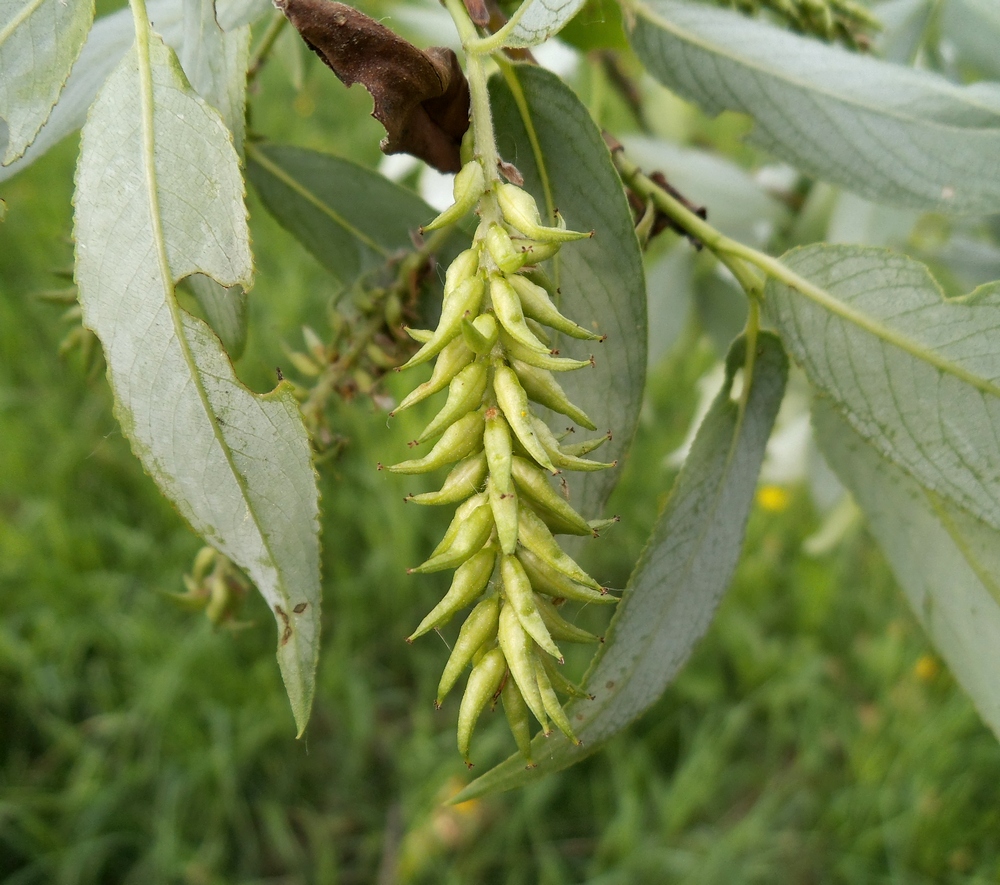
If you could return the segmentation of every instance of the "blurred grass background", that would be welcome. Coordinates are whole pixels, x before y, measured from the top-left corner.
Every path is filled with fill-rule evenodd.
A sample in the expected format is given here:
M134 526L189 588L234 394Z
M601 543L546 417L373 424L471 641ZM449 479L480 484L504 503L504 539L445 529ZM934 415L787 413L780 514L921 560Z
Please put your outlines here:
M403 639L443 590L444 577L408 578L404 571L430 550L449 515L402 506L407 481L376 472L375 462L396 458L407 428L362 400L338 406L330 423L351 445L324 469L324 633L315 709L307 737L297 742L275 661L273 620L255 595L243 611L252 628L222 632L170 602L200 543L146 478L118 430L105 380L86 378L76 354L56 355L67 326L34 292L61 284L52 272L71 265L70 201L76 145L73 138L0 190L9 210L0 239L0 881L12 885L108 883L577 883L994 883L1000 880L1000 747L933 653L865 530L853 530L831 554L811 559L800 548L819 523L803 488L769 489L752 514L743 563L711 630L673 688L638 724L582 765L523 791L452 808L440 803L471 778L454 749L455 698L436 713L431 702L446 650L434 636L407 647ZM683 440L697 401L694 382L712 360L708 344L690 330L652 373L642 425L623 481L608 510L623 517L592 555L602 581L622 587L673 478L663 458ZM251 340L239 374L259 391L270 387L303 321L321 329L333 287L316 262L268 218L250 194L259 279L251 295ZM307 62L299 91L277 64L266 68L252 99L252 127L287 141L377 163L379 130L361 89L346 91L316 63ZM505 757L514 747L497 713L473 743L479 772ZM745 151L736 138L742 124L687 120L687 139Z

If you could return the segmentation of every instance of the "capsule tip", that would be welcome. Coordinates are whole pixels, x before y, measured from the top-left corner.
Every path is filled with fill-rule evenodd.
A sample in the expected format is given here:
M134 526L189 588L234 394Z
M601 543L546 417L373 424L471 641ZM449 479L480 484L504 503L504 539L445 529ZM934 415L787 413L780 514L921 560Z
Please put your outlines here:
M377 462L377 470L380 471L384 470L384 466L381 462Z

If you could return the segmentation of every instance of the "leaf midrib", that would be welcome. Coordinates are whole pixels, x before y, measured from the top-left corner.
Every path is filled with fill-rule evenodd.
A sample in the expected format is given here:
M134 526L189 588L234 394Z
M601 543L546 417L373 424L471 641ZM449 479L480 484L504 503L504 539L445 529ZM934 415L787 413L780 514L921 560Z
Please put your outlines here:
M47 0L32 0L3 28L0 32L0 49L2 49L7 40L12 36L14 32L44 4Z
M253 144L247 144L246 152L249 157L297 195L308 202L342 228L349 234L360 241L387 260L392 254L385 248L349 222L334 209L306 188L301 183L286 172Z
M847 96L816 85L810 81L799 80L786 71L766 67L759 62L750 60L728 47L724 51L716 44L712 43L656 13L650 6L640 0L635 0L632 7L641 17L677 38L712 55L722 55L745 68L776 80L802 92L822 96L836 102L913 125L921 125L951 132L994 131L1000 127L1000 116L995 108L972 100L968 95L957 95L958 87L943 88L944 84L933 82L921 85L952 102L959 101L970 108L989 114L998 121L995 127L961 127L940 122L931 118L906 114L898 110L868 103L852 96Z
M738 246L732 252L750 260L784 286L806 297L827 311L916 359L920 360L990 396L1000 399L1000 387L978 376L926 346L846 304L835 296L801 276L780 260L755 252L747 247ZM786 255L795 254L797 249Z

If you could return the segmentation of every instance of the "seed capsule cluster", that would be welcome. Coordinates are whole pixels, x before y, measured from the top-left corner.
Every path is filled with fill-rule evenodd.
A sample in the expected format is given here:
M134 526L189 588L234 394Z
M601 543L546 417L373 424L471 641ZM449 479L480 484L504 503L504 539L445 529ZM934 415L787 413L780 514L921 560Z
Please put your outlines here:
M587 522L549 482L561 470L596 470L614 466L584 458L611 435L565 446L533 412L533 402L554 410L589 430L597 430L590 418L569 400L554 374L591 366L593 361L562 358L550 349L550 330L583 340L602 340L602 336L582 328L558 311L536 266L568 242L592 235L568 230L558 214L555 226L544 225L533 197L516 185L486 180L482 164L474 158L455 177L455 203L424 230L450 225L478 206L481 221L471 248L461 253L447 269L440 322L434 331L409 330L422 346L403 369L436 359L431 377L402 400L397 412L447 388L446 403L412 444L436 442L425 456L385 468L393 473L418 474L453 465L439 491L406 497L413 504L459 505L442 541L414 573L456 569L449 591L409 637L409 642L449 621L457 612L472 605L441 676L436 702L438 706L471 665L458 719L458 747L468 765L471 735L482 710L500 700L517 745L531 766L531 717L549 734L552 722L571 740L578 743L558 695L586 697L584 692L560 674L560 643L600 641L563 618L559 609L565 600L603 604L617 601L560 548L554 534L594 535L609 521Z

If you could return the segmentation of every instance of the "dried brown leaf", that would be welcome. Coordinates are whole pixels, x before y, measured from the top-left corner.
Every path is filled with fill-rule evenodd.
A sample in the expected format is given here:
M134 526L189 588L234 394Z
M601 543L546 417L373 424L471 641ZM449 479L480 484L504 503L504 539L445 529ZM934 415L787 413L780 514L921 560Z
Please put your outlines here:
M457 172L461 167L459 151L462 137L468 128L470 102L468 85L454 52L448 48L434 47L422 51L384 26L350 6L328 0L275 0L275 5L280 8L305 41L348 87L359 82L370 92L374 101L373 116L385 127L387 134L380 146L385 154L405 152L418 157L443 172Z

